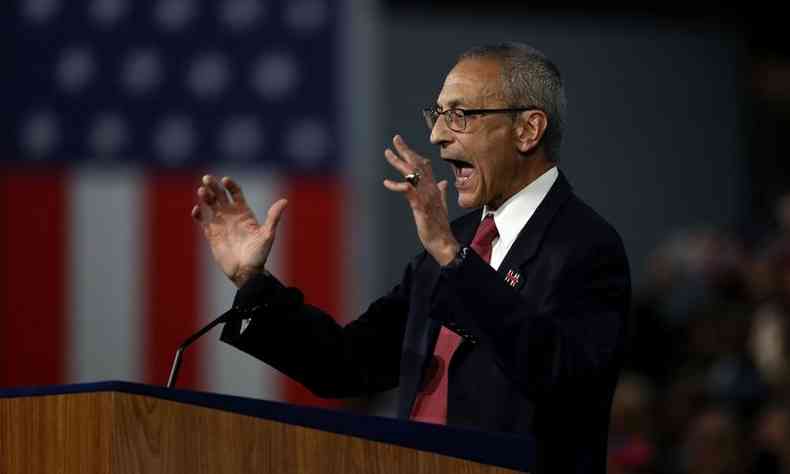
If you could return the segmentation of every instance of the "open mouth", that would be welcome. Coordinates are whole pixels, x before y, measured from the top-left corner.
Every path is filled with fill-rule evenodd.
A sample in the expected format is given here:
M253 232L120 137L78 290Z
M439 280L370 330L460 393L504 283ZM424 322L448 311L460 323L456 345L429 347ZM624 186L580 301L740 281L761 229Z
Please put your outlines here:
M474 175L475 171L473 164L464 161L453 159L445 159L445 161L449 163L453 166L455 178L456 179L455 183L456 187L463 187L470 178Z

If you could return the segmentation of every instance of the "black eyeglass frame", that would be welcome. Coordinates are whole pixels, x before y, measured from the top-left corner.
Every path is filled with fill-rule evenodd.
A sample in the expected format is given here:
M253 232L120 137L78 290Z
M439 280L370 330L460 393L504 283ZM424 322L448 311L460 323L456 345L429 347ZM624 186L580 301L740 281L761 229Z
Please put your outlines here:
M468 125L466 118L467 115L482 115L498 113L512 113L533 110L543 110L539 108L532 106L512 108L486 109L473 109L449 108L439 113L438 106L425 108L422 110L423 116L429 129L432 131L440 115L444 116L447 127L456 132L464 132ZM461 112L460 118L463 119L464 126L460 129L454 128L448 113L456 113Z

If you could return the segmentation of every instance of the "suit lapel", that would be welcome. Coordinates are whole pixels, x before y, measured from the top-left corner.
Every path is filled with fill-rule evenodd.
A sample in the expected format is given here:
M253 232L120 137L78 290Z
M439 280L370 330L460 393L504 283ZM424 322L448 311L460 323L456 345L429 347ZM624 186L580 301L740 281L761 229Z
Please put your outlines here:
M532 216L519 233L515 241L499 267L498 272L512 286L520 288L525 282L521 281L517 270L535 255L552 220L560 208L572 194L571 187L561 170L555 182ZM516 280L514 285L513 278Z

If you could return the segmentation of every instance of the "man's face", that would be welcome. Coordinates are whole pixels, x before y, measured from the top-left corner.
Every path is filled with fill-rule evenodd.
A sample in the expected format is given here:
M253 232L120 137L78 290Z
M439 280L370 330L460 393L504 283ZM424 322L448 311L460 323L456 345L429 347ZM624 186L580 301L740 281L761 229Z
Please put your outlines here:
M520 189L517 185L517 165L524 159L518 155L513 120L509 114L468 115L466 129L460 133L449 129L443 117L439 117L431 133L430 142L440 146L441 158L453 165L459 206L463 208L475 208L486 204L495 208ZM443 111L451 108L472 109L505 108L509 106L503 99L499 63L489 59L466 59L456 65L447 76L436 103Z

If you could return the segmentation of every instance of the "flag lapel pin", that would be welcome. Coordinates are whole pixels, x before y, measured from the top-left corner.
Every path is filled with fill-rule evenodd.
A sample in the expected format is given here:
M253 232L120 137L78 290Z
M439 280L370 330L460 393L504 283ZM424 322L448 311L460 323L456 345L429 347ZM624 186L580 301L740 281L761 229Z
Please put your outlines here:
M505 277L505 281L512 287L516 287L518 284L520 280L520 275L519 273L514 271L515 270L508 270L508 271Z

